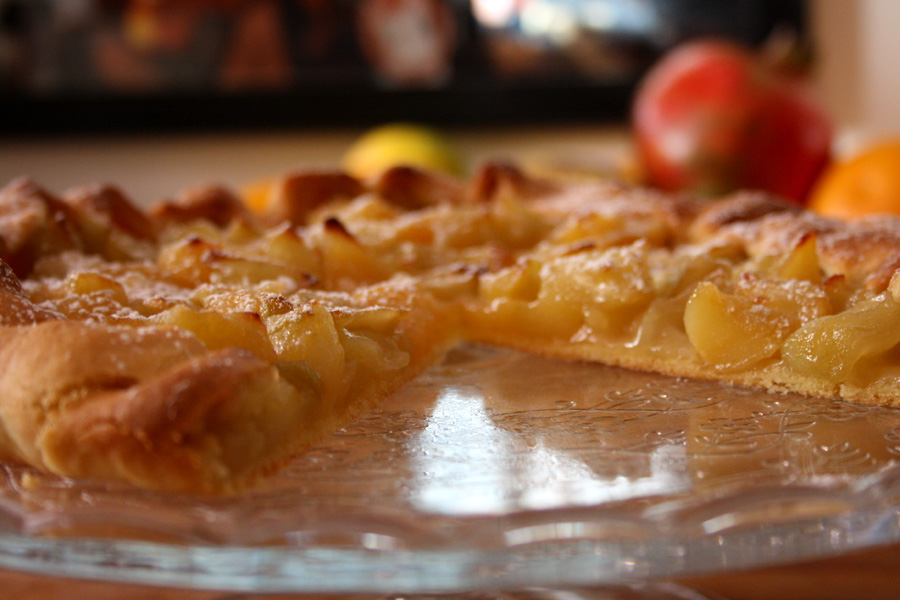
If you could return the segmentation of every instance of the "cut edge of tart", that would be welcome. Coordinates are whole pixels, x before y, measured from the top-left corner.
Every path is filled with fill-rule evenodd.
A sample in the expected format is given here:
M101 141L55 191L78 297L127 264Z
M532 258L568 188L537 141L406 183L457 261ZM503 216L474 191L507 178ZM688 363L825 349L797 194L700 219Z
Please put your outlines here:
M290 229L258 227L235 198L220 190L202 190L149 214L135 209L121 194L97 187L59 198L24 180L0 192L0 230L4 246L0 291L0 457L64 476L123 482L147 489L196 493L227 493L240 490L372 407L441 358L458 334L453 311L419 291L413 278L398 277L342 292L318 286L324 262L346 263L348 249L324 249ZM120 224L123 212L136 226L130 230Z
M0 406L0 457L26 463L58 475L118 481L149 489L197 493L224 493L242 489L289 458L347 424L440 359L456 333L449 314L426 296L414 293L412 284L396 282L365 290L353 298L325 292L309 294L302 305L271 319L269 344L287 346L265 357L235 343L219 344L227 318L217 313L178 308L168 324L139 327L54 319L35 324L0 326L0 386L5 391ZM254 323L261 318L253 313L236 313Z
M701 206L692 199L635 197L631 206L619 206L620 198L603 197L596 188L592 209L574 213L554 230L553 235L510 265L481 277L475 295L463 300L463 321L466 338L561 358L590 361L676 376L719 380L739 385L900 407L900 220L883 218L847 223L824 219L761 195L747 193Z

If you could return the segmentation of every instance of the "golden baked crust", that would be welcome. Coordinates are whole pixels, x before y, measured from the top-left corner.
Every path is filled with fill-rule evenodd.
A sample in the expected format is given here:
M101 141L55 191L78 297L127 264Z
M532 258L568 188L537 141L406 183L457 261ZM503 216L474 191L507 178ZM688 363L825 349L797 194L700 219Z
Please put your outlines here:
M896 275L900 260L900 219L880 217L848 223L823 218L761 194L744 192L714 203L615 188L606 183L581 185L543 200L547 205L563 205L568 215L544 240L509 266L480 277L476 297L463 300L466 337L564 358L596 361L672 375L716 379L739 384L882 404L900 405L900 364L896 346L900 341L900 279Z
M846 223L821 218L762 194L742 193L714 203L634 189L606 181L559 182L537 179L508 164L486 165L468 184L400 166L369 182L325 171L290 174L272 188L267 214L254 214L230 191L215 187L197 188L143 212L113 187L85 187L58 197L23 179L0 191L0 457L63 475L123 481L152 489L213 493L237 490L366 410L432 364L458 339L500 344L547 355L865 402L900 406L900 220L880 218Z
M715 202L630 188L608 181L561 182L537 179L508 164L486 165L465 187L407 169L389 170L354 199L334 194L332 202L319 202L303 223L309 228L339 220L342 233L376 258L382 273L406 272L415 276L426 290L461 310L464 338L567 358L590 360L654 371L882 404L899 404L896 307L900 298L900 281L894 277L900 263L900 219L879 217L848 223L821 217L762 193L743 192Z
M436 361L457 334L452 315L405 277L340 293L320 285L324 278L341 280L353 266L339 248L319 248L312 238L285 227L262 228L233 195L215 188L193 191L144 214L112 188L85 188L58 198L23 179L0 192L0 237L4 242L0 272L0 436L0 457L62 475L121 481L151 489L219 494L240 489L299 451L342 426Z

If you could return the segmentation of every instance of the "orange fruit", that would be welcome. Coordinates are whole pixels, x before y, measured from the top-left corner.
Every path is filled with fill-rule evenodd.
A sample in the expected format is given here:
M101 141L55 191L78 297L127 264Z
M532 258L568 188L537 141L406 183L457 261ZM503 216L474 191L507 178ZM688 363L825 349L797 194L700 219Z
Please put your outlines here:
M262 179L250 182L244 185L240 191L240 195L247 207L251 209L254 213L263 214L267 212L273 195L273 190L277 182L277 178L273 177L272 178Z
M879 143L846 160L833 163L825 172L812 191L809 206L813 210L824 215L845 219L854 219L872 214L887 213L900 214L900 140Z

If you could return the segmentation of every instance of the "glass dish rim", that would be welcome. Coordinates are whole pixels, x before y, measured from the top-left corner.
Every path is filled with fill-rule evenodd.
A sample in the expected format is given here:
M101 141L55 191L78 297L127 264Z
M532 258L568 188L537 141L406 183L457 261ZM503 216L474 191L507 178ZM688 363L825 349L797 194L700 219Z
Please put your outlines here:
M507 515L510 525L506 538L531 526L555 533L534 541L504 546L376 549L362 542L356 547L223 545L212 543L178 543L84 537L50 538L0 530L0 568L39 574L110 582L263 593L460 593L473 590L512 590L535 586L556 588L622 584L666 578L712 574L741 569L756 568L836 555L900 541L900 467L890 467L839 490L825 485L772 486L751 490L719 490L686 503L674 499L653 506L636 518L631 512L596 506L524 511ZM628 518L646 533L632 540L586 535L590 524L599 526ZM764 523L756 518L778 506L801 505L810 508L780 522ZM470 531L498 518L494 514L456 517L461 532Z

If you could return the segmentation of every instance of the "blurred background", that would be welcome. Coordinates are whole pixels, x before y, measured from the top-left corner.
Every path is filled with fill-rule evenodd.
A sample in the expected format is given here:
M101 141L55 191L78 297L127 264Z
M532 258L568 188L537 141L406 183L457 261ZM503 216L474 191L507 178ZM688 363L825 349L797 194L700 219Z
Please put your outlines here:
M649 65L669 48L689 38L714 34L756 46L777 32L808 36L808 6L798 0L415 0L0 0L0 131L7 133L314 126L370 124L397 119L460 124L625 119L633 86Z
M572 164L594 171L620 170L630 151L629 113L637 83L655 61L681 42L705 36L725 37L756 48L779 43L792 46L798 64L835 120L837 155L862 147L871 138L900 132L900 82L893 66L900 47L893 25L900 19L900 2L891 0L469 0L0 0L0 182L28 174L52 189L98 180L118 182L140 200L152 200L198 182L214 180L233 186L311 164L339 164L349 145L368 127L399 121L430 125L447 134L468 166L493 157Z

